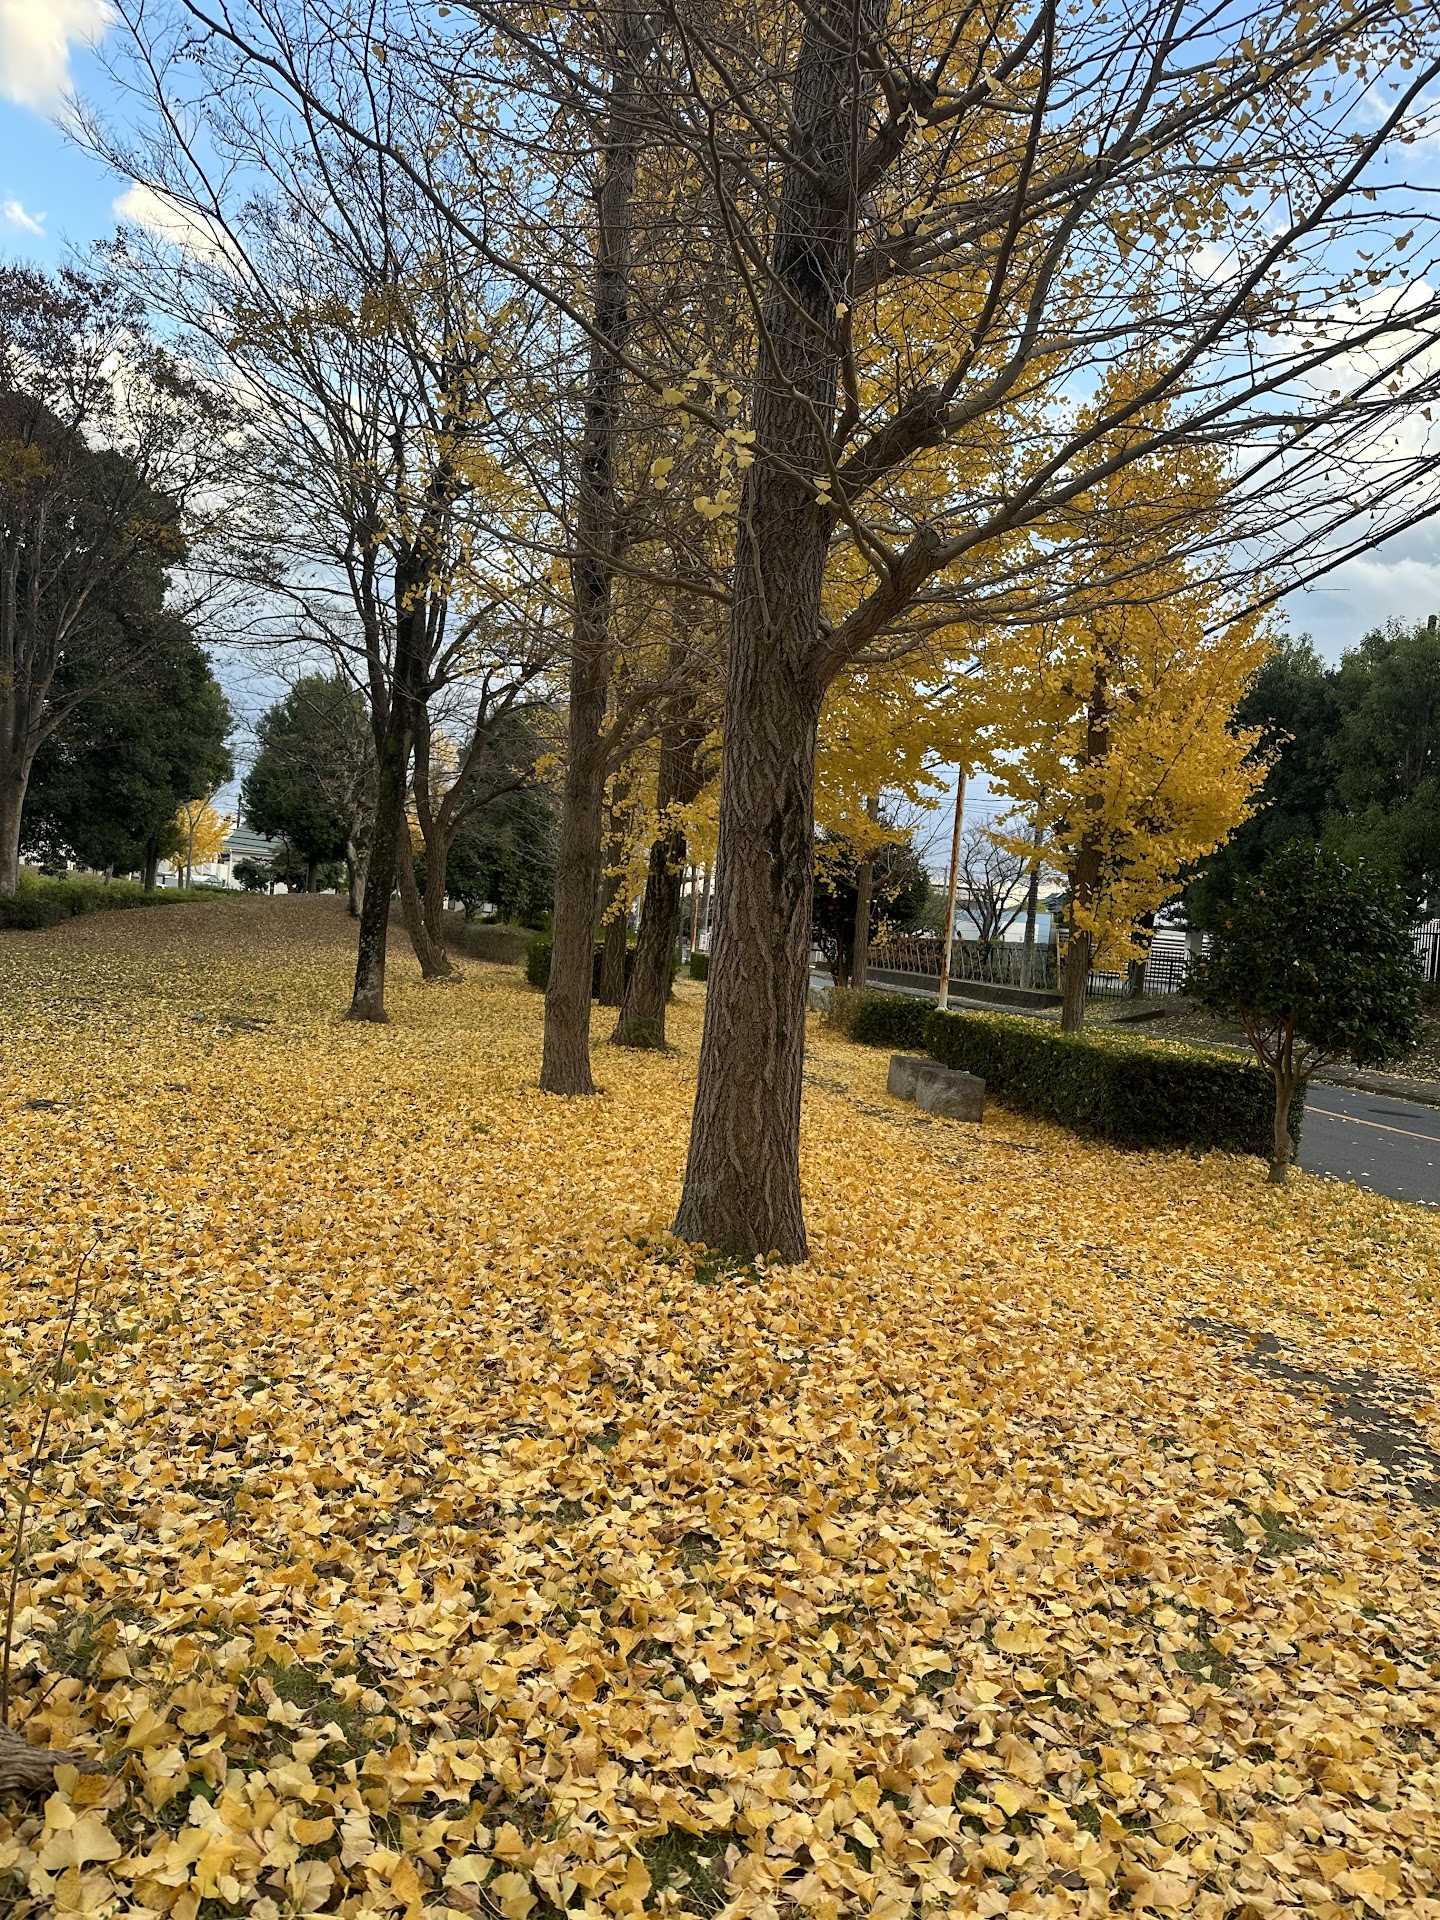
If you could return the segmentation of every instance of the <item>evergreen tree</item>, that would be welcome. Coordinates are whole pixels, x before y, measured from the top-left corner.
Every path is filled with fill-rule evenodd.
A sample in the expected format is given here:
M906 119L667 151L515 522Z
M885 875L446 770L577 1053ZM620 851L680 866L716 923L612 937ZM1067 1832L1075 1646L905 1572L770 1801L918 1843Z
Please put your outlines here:
M158 608L164 580L157 569L136 566L117 588L131 601L124 616L132 628L147 620L150 635L135 646L128 669L106 693L81 701L36 753L22 819L22 843L27 853L46 861L76 860L89 867L122 874L141 869L147 889L154 888L158 862L178 850L177 812L184 804L210 794L234 773L227 740L232 724L230 710L208 660L184 622ZM93 667L81 648L58 676L57 697L64 699L72 679L83 684Z

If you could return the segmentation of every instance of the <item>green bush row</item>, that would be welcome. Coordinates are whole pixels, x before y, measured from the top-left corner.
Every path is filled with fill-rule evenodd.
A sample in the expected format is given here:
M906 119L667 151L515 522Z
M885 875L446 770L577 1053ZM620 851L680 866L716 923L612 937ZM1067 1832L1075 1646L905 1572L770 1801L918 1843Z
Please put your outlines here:
M94 912L176 904L215 898L219 889L158 889L150 894L133 882L118 880L106 884L102 879L85 876L50 878L22 875L16 895L0 897L0 930L34 930L52 927L70 918Z
M708 979L710 956L707 951L691 950L688 961L688 968L691 979L703 982Z
M450 930L450 937L463 953L472 959L502 964L517 964L527 961L530 948L537 936L533 930L497 922L457 921Z
M543 990L548 986L553 940L550 934L539 934L532 937L525 959L526 979L532 987ZM593 953L592 978L592 998L599 998L603 953L603 944L596 943ZM633 971L635 956L634 947L627 947L625 955L624 980L627 988ZM672 960L671 983L679 966Z
M832 994L827 1020L858 1043L927 1052L941 1064L978 1074L998 1101L1080 1132L1134 1148L1209 1148L1269 1155L1273 1142L1275 1096L1272 1078L1254 1061L1107 1029L1067 1034L1051 1023L1006 1014L937 1012L921 1000L879 992ZM1290 1130L1298 1145L1304 1098L1291 1105Z
M927 1048L928 1023L934 1008L928 999L902 993L838 988L830 990L825 1022L858 1043L920 1052Z

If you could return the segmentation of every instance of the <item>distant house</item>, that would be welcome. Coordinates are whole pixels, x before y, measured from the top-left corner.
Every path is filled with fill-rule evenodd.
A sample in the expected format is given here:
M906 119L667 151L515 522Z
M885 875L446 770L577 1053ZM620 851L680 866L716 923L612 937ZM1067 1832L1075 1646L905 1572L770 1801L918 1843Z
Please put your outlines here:
M238 889L241 883L234 878L234 868L240 862L248 860L264 865L284 851L284 842L268 839L250 830L238 826L227 836L215 861L196 864L193 871L195 883ZM158 885L174 887L180 884L181 876L174 872L158 876Z

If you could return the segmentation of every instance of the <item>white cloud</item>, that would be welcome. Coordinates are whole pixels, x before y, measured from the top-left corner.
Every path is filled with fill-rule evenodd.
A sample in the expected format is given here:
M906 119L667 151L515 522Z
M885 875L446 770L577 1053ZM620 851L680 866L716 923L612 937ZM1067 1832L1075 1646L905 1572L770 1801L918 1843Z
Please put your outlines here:
M1285 605L1293 632L1309 632L1323 658L1334 662L1345 649L1355 646L1366 632L1396 618L1408 627L1440 610L1440 540L1434 525L1412 528L1382 544L1372 553L1351 559L1311 587L1288 596Z
M71 88L70 60L72 47L97 43L115 19L109 0L0 0L0 94L22 105L50 111L62 105Z
M201 215L143 184L133 184L113 202L113 211L121 221L140 227L200 259L220 264L226 259L227 253L222 234Z
M43 213L35 215L30 214L18 199L11 197L0 201L0 215L9 226L44 238L44 221L46 217Z

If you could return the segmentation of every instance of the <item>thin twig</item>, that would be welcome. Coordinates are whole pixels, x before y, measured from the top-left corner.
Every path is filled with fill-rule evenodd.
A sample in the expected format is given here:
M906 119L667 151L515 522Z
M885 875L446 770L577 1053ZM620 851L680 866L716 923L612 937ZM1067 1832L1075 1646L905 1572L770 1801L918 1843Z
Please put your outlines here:
M15 1525L15 1539L11 1562L3 1635L0 1645L0 1729L8 1729L13 1635L26 1527L34 1486L62 1380L65 1358L78 1309L84 1272L91 1256L101 1243L102 1236L97 1235L77 1266L65 1321L56 1350L51 1383L38 1433L32 1446Z

